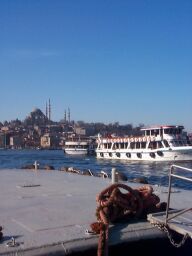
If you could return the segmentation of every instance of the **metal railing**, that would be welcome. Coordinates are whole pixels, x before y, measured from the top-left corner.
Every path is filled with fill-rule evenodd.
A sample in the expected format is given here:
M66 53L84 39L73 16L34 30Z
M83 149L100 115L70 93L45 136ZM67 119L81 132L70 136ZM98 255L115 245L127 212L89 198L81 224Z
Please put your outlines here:
M191 172L192 174L192 169L191 169L184 167L176 165L172 165L170 168L169 177L169 183L168 194L167 205L166 212L165 223L167 226L168 221L186 212L190 210L192 210L192 207L182 210L178 212L170 217L169 216L169 209L171 196L171 192L172 178L173 177L184 180L192 182L192 178L189 178L181 175L175 174L174 175L175 168L185 171Z

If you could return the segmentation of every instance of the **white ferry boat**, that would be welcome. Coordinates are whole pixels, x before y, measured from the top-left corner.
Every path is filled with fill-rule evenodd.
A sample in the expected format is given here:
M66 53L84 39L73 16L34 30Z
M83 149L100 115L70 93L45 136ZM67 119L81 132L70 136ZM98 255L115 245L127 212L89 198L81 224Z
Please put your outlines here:
M66 154L75 155L86 155L93 154L95 149L94 146L94 144L88 139L84 139L74 138L65 142L64 151Z
M190 142L186 132L183 132L184 127L182 126L167 125L163 126L158 126L143 128L141 130L144 134L141 136L119 137L105 137L98 136L97 143L96 154L97 158L112 159L134 160L141 161L187 161L192 160L192 145Z

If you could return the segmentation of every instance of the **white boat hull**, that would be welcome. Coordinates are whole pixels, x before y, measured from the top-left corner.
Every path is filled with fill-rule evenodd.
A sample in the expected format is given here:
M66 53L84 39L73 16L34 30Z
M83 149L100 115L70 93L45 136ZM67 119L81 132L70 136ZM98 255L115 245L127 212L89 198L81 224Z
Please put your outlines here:
M111 159L131 161L192 161L192 148L191 151L187 151L187 152L169 150L165 151L161 150L155 151L131 151L127 152L123 151L118 151L114 152L110 151L102 151L96 150L96 154L97 158L102 159Z
M88 151L86 150L81 150L75 149L77 150L73 149L65 149L65 153L71 155L87 155L88 153Z

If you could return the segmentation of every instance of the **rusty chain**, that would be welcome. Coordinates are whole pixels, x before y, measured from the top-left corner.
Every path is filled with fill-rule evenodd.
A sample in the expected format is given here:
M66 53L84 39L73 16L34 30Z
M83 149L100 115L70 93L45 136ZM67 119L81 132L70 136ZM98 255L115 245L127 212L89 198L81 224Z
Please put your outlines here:
M184 245L187 239L188 237L189 239L189 236L187 232L183 237L180 242L177 243L174 239L170 229L165 223L159 223L155 222L157 223L152 223L153 225L159 229L167 234L167 236L169 239L171 243L174 247L178 248Z

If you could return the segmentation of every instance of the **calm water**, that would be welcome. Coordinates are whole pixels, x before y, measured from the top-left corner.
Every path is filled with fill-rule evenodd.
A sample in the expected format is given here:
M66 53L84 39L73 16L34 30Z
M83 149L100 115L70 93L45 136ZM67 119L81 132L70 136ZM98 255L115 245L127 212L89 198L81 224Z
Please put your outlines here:
M167 162L163 163L137 162L131 162L116 160L101 160L97 159L93 156L73 157L64 154L62 150L0 150L0 169L16 169L21 168L25 165L32 164L36 161L43 167L45 165L51 165L57 170L64 166L77 168L81 170L89 169L93 172L99 172L103 170L110 173L113 167L122 172L130 179L141 177L145 177L149 183L153 184L164 185L168 185L168 175L169 169L172 163ZM192 183L175 179L173 185L176 187L192 190ZM191 162L179 163L178 164L192 169L192 160Z

